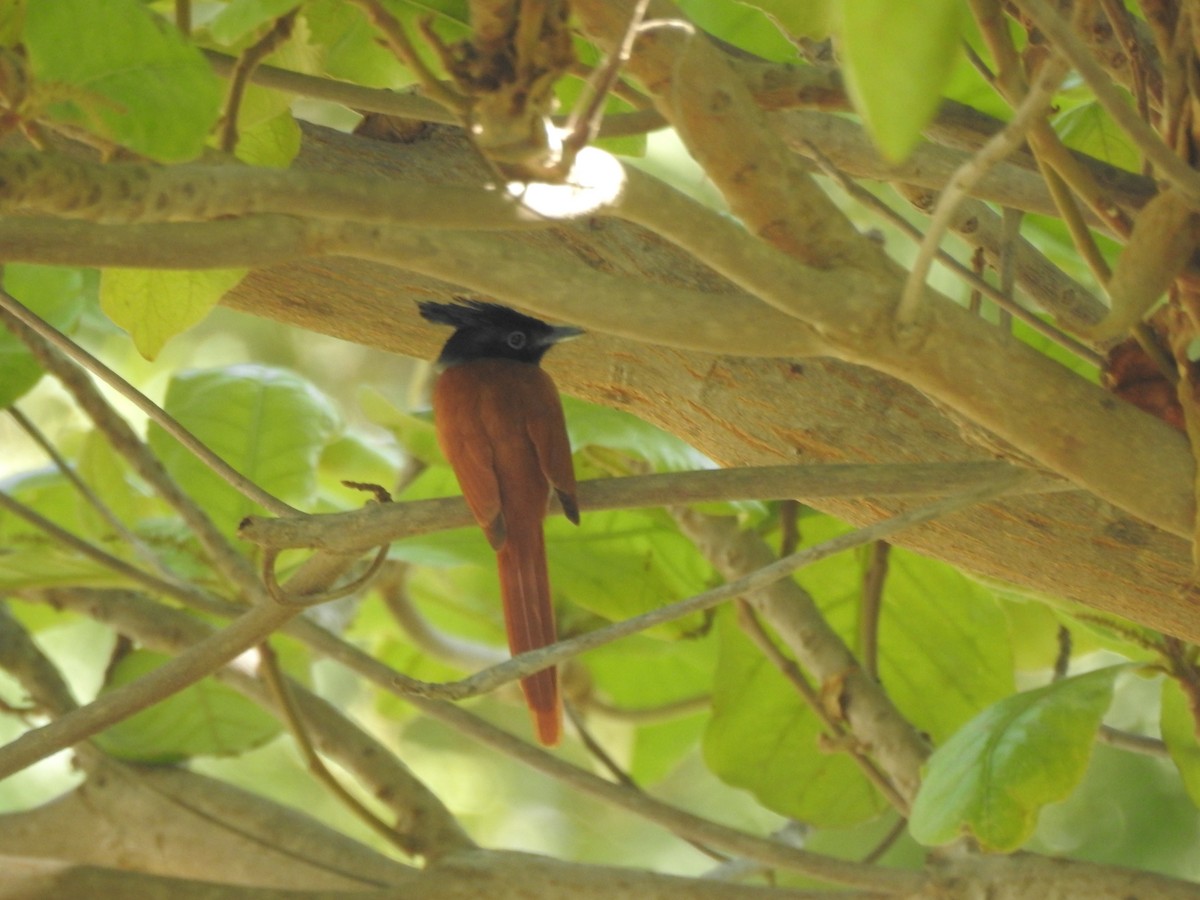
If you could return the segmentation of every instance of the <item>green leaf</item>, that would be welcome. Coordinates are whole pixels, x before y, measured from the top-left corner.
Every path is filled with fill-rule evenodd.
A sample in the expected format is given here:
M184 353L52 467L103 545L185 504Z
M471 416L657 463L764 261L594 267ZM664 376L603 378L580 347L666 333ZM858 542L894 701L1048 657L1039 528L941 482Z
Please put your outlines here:
M147 763L168 764L199 755L233 755L262 745L281 732L278 722L240 694L210 678L190 686L159 703L101 732L95 739L101 749L121 759ZM124 656L110 669L102 695L131 682L161 666L169 657L143 650L136 650Z
M102 271L100 294L101 307L111 320L130 333L139 352L148 359L154 359L168 340L203 320L226 293L239 283L248 269L220 269L189 271L109 268Z
M391 446L384 446L355 434L345 434L336 438L322 450L318 468L323 496L332 495L341 500L342 508L362 505L370 496L360 490L347 487L341 483L347 481L388 486L394 484L397 473L403 462Z
M624 711L641 713L668 708L679 702L703 698L710 693L717 659L717 636L714 631L689 639L667 642L637 635L592 651L583 656L593 691L609 705ZM684 712L643 721L640 717L624 727L632 733L628 770L639 784L649 785L665 777L698 743L711 710L701 703ZM567 606L560 616L560 631L573 632L574 611ZM608 725L609 733L618 732L616 723Z
M844 0L841 4L840 47L848 90L882 155L895 163L904 160L919 142L922 130L935 113L958 55L963 4L958 0Z
M83 308L85 280L79 269L10 263L4 266L3 281L6 290L29 309L61 331L71 331ZM7 407L19 399L37 384L44 372L23 344L9 329L0 328L0 408Z
M1200 709L1193 709L1178 682L1170 678L1164 678L1162 688L1161 733L1171 757L1179 771L1188 794L1194 804L1200 808L1200 722L1196 721L1200 713Z
M324 72L336 78L374 87L400 88L416 81L413 74L382 45L377 32L361 10L339 0L311 0L306 5L304 14L314 42L325 49ZM434 2L392 2L385 4L410 34L414 34L418 21L429 20L444 44L451 45L469 36L467 4L459 2ZM438 57L421 42L417 42L418 49L433 72L444 78L444 70Z
M325 49L323 68L324 73L336 78L371 87L397 88L412 81L411 76L389 51L379 42L377 33L360 10L340 0L312 0L306 7L304 15L312 34L313 42Z
M0 47L12 48L20 43L24 25L26 10L29 0L0 0Z
M164 511L159 500L138 485L132 477L127 463L104 435L97 431L87 433L75 467L78 474L104 506L128 527L133 528L153 515ZM92 505L79 498L80 517L87 524L86 535L101 535L117 544L108 551L124 558L129 558L132 549L118 542L111 526Z
M847 754L824 752L819 746L823 725L794 689L738 628L729 610L719 613L720 654L713 695L713 711L703 738L704 757L711 770L726 783L751 791L763 805L783 815L820 827L845 827L875 817L886 804Z
M691 21L705 31L728 43L768 60L776 62L794 61L797 57L796 48L787 39L776 24L766 16L758 3L744 4L735 0L682 0L679 4ZM780 0L784 4L794 5L792 0Z
M35 83L34 90L55 101L52 111L57 118L92 130L139 153L164 161L186 160L198 155L217 116L222 93L220 83L200 51L168 23L156 17L139 0L42 0L28 6L24 41Z
M564 396L562 400L572 447L577 451L589 446L597 446L624 451L647 461L658 471L672 471L713 468L712 461L675 436L629 413Z
M287 168L299 152L301 141L301 133L299 125L290 111L284 111L274 117L247 127L239 127L238 138L235 154L238 159L250 165Z
M174 376L168 387L163 408L235 469L267 491L288 503L307 504L316 494L315 470L319 456L337 428L337 418L328 400L312 384L293 372L257 365L239 365L220 369L188 372ZM223 481L155 424L150 424L149 442L173 478L229 533L247 515L260 509Z
M438 446L431 413L412 414L401 408L388 396L373 386L367 385L359 388L356 395L360 408L369 421L389 430L395 437L398 444L415 459L428 465L444 461Z
M895 548L891 549L882 617L879 627L879 675L889 695L913 725L939 742L949 737L977 712L1014 692L1013 663L1005 616L988 592L947 565ZM939 699L935 704L928 701L932 695Z
M1120 665L1094 671L1007 698L979 714L932 755L910 819L910 834L924 845L941 845L970 833L987 851L1010 852L1020 847L1034 831L1040 809L1067 796L1084 776L1101 718L1111 702L1115 677L1129 666Z
M1130 171L1139 171L1141 164L1141 157L1135 145L1128 136L1112 119L1098 102L1093 101L1066 111L1055 119L1055 129L1069 147Z
M128 586L127 580L99 562L80 556L75 550L12 513L0 511L0 588L43 588L85 584L90 588L117 587ZM120 554L125 549L114 542L110 531L99 533L88 527L86 509L73 485L55 468L6 478L5 489L12 497L47 519L77 536L98 540L103 549Z
M587 512L578 528L560 517L548 519L545 527L552 582L555 588L575 604L614 622L626 619L703 591L711 585L712 571L690 540L683 536L665 510L648 509ZM698 618L690 617L658 628L655 632L673 635L693 631L699 624ZM613 584L622 584L621 590L613 590Z
M223 45L232 45L260 26L277 19L299 5L300 0L231 0L208 24L208 29L214 40Z
M758 9L783 32L792 38L807 37L820 40L829 36L834 18L833 0L805 0L801 3L794 0L739 0L742 4Z

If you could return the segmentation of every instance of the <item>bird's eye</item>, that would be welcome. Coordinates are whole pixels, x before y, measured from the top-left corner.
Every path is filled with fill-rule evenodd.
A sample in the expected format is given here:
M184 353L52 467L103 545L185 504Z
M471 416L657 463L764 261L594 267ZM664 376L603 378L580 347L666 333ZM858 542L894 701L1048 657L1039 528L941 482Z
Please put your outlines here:
M511 349L520 350L527 344L527 335L522 331L514 331L507 334L506 342Z

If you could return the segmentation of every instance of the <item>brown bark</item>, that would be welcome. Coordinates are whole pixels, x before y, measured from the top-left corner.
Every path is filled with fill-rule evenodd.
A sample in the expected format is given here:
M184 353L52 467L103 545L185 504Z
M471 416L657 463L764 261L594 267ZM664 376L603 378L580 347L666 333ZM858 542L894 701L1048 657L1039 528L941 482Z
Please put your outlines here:
M977 460L997 456L913 388L872 370L825 359L753 359L683 351L594 334L547 363L564 392L633 413L680 436L723 465L836 462L891 462ZM1083 491L1007 499L913 531L896 542L976 573L1009 582L1028 592L1073 600L1194 641L1200 640L1200 621L1179 590L1189 576L1188 544ZM225 302L235 308L388 351L431 358L439 337L418 321L415 300L446 296L461 288L385 266L338 259L274 267L254 272ZM690 287L737 297L725 280L647 231L608 219L518 235L541 259L566 258L599 271L638 277L653 285ZM403 173L404 177L454 183L475 183L484 173L473 151L451 130L427 132L424 140L395 146L310 128L298 167L350 173ZM871 521L900 505L868 499L822 500L813 505L853 522ZM688 323L687 309L670 312Z

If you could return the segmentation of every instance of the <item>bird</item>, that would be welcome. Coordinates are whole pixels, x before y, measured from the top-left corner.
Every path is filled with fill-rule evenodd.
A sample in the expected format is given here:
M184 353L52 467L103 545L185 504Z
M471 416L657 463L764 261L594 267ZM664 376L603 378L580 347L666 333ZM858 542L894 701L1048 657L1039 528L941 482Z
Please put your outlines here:
M433 392L434 425L439 445L453 469L469 509L496 554L509 649L515 655L555 643L556 632L543 529L552 490L568 520L579 525L575 475L561 401L555 383L540 364L544 354L556 344L584 333L580 328L550 324L495 303L457 298L455 303L422 302L417 305L423 319L455 328L440 352ZM521 684L539 743L545 746L557 746L562 735L562 713L557 673L553 666L523 678Z

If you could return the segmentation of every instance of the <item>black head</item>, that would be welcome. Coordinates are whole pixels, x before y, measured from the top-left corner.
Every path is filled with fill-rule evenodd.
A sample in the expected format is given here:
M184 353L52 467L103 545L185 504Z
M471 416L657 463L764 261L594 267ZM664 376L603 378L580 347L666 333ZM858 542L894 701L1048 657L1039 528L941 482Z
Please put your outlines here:
M581 329L568 326L555 326L500 305L470 300L457 303L422 302L418 304L421 316L428 321L453 327L455 331L444 346L437 362L447 366L483 358L503 358L537 365L547 351L556 343L583 333Z

